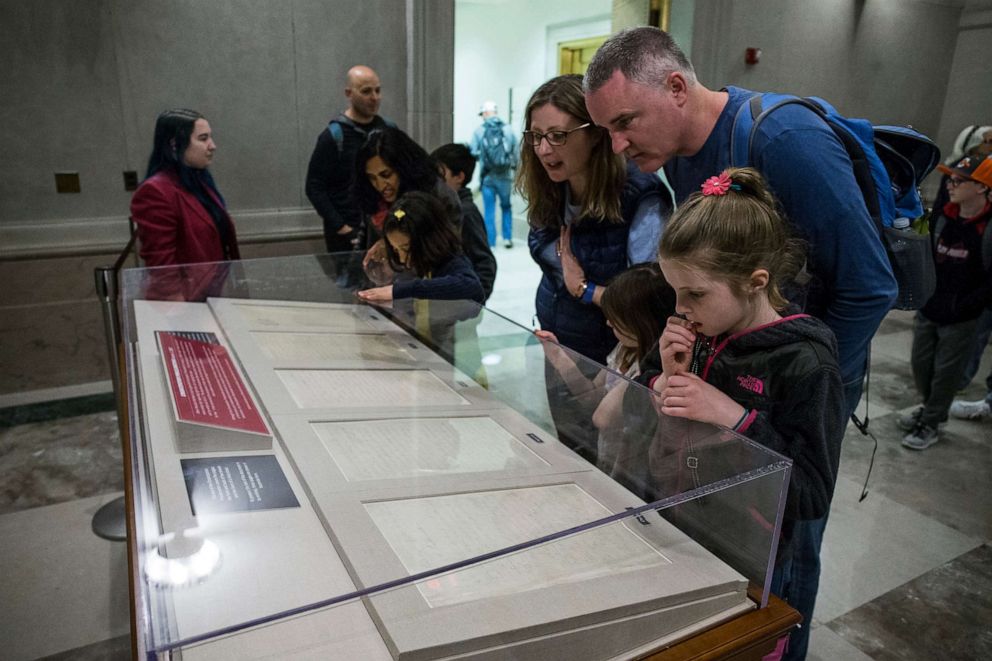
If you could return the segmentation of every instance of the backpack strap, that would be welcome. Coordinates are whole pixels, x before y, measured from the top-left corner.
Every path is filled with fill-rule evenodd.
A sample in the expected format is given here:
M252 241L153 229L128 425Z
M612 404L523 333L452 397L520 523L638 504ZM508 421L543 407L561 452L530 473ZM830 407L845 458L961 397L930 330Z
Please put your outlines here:
M758 93L753 95L748 102L740 106L734 118L731 131L731 166L736 167L746 167L751 165L751 158L750 147L754 118L761 114L762 106L762 94Z
M798 105L807 109L819 117L841 143L852 162L853 175L860 190L869 215L880 233L883 231L882 211L876 191L876 184L869 161L862 146L851 133L834 125L830 120L825 109L817 99L767 93L754 95L747 104L742 104L738 111L733 124L731 139L731 151L732 163L737 167L751 165L755 138L761 124L772 113L778 109L788 105ZM774 102L768 107L763 109L763 96Z
M339 155L341 153L343 145L343 131L341 127L341 123L336 119L328 123L328 130L335 143Z
M343 148L343 133L342 124L346 124L353 129L363 135L367 137L367 131L359 126L344 113L340 113L337 117L331 120L328 125L328 130L334 141L340 155ZM396 128L397 125L390 119L380 116L387 128Z

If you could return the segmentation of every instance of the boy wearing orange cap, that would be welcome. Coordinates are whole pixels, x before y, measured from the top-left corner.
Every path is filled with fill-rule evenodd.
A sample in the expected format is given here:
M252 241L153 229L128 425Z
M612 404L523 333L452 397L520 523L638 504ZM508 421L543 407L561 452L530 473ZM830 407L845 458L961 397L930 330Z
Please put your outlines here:
M990 193L992 189L992 157L965 156L952 167L938 165L939 169L949 176L946 185L950 201L936 215L932 227L936 265L937 285L932 297L917 314L915 318L911 361L916 387L923 399L923 404L910 413L900 416L897 423L907 433L902 440L902 446L915 450L924 450L939 441L938 426L946 420L952 400L968 362L978 319L985 308L992 304L992 269L988 260L983 258L983 244L992 216Z

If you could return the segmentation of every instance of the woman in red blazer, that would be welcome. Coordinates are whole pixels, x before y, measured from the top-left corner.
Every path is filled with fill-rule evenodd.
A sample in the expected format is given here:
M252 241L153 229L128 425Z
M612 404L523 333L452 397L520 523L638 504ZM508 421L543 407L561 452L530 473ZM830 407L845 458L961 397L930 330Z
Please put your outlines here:
M226 261L240 258L234 225L226 209L226 205L207 168L211 162L216 146L212 139L210 125L199 112L183 109L164 111L157 119L152 153L150 157L146 178L136 191L131 202L131 215L136 224L140 246L139 253L147 267L206 262Z

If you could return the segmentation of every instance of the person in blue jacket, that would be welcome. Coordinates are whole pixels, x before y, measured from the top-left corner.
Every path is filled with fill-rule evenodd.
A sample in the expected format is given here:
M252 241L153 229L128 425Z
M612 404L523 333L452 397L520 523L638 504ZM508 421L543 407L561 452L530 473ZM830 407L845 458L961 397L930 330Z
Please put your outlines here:
M541 329L552 332L562 345L601 365L618 342L600 307L607 282L633 264L654 259L663 222L672 208L667 192L656 175L642 173L611 150L608 133L592 123L583 98L581 76L572 74L554 77L535 90L526 107L524 138L516 186L528 202L529 250L543 273L534 302ZM562 441L595 462L596 435L590 412L579 407L553 369L546 372L550 409ZM598 369L590 363L581 363L587 371Z
M806 311L821 320L835 333L848 417L852 414L861 396L870 340L897 297L897 284L878 232L869 216L847 152L830 127L810 110L794 105L783 108L763 122L754 137L752 166L759 170L783 208L784 214L810 247L807 268L813 279L806 293ZM645 173L663 168L679 203L698 190L706 178L731 166L730 145L734 118L739 108L756 93L735 87L711 91L698 82L691 63L667 32L642 26L625 30L607 40L590 62L584 81L587 106L595 123L609 130L615 152L625 152ZM807 586L797 586L790 603L810 602L799 609L811 612L819 576L819 551L827 516L800 524L795 561L809 564ZM805 658L809 627L804 627L793 640L787 659ZM800 296L793 295L792 300L801 304Z

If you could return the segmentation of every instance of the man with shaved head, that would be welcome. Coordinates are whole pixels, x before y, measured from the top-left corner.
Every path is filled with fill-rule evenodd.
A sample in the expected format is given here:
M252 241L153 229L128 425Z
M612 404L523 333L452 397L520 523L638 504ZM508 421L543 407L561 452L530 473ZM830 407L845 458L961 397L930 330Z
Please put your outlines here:
M306 181L306 194L323 221L325 244L328 252L351 251L354 247L353 241L359 229L361 214L350 198L350 185L356 152L371 131L394 124L378 115L381 93L379 77L372 68L362 65L355 65L347 73L344 91L349 106L334 118L320 134L310 160Z

